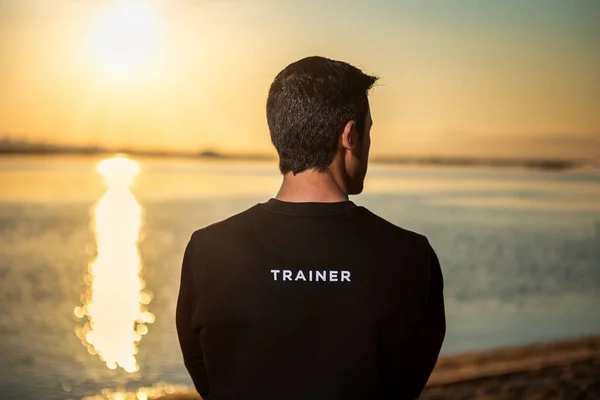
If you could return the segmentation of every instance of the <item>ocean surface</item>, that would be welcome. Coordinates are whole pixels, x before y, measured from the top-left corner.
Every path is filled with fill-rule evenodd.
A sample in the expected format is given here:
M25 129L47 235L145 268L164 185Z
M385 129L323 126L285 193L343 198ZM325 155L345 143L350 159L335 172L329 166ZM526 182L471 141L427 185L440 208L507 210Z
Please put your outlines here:
M174 314L182 255L189 236L195 230L275 196L280 180L275 162L247 163L168 159L109 160L95 157L55 157L13 156L0 158L0 399L145 399L153 394L166 393L191 385L181 359L174 326ZM517 169L371 165L363 194L351 199L398 225L426 235L439 256L444 274L448 330L442 353L447 354L595 334L600 334L600 170L588 169L560 172Z

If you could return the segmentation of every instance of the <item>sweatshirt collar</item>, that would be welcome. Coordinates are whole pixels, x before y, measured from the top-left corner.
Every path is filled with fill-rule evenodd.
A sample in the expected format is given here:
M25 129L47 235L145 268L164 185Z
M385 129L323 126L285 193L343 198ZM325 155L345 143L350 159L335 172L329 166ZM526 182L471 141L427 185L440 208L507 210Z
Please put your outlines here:
M267 202L260 204L263 206L273 211L290 214L296 214L313 215L318 214L329 215L342 214L347 212L356 207L356 205L350 200L335 202L294 202L282 201L271 197Z

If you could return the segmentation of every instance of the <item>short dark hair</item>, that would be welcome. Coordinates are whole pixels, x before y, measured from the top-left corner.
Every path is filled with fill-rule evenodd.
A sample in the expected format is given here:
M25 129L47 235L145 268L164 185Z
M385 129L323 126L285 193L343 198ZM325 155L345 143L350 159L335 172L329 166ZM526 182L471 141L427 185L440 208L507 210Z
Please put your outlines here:
M361 70L347 63L316 56L312 56L297 61L289 65L276 76L270 87L266 108L267 120L270 132L271 140L279 155L279 169L284 174L291 171L295 174L309 169L326 170L333 160L338 144L339 137L348 121L354 120L359 134L364 132L366 115L368 110L368 91L379 78L364 74Z

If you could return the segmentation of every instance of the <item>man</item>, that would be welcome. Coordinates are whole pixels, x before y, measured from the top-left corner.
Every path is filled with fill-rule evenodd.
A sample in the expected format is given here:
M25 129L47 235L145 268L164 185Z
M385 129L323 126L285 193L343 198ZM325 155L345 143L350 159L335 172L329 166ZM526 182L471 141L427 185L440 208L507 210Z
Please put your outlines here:
M312 399L414 399L419 396L437 360L445 334L445 319L442 275L436 254L425 237L398 227L350 201L348 196L362 192L367 167L372 123L367 94L377 78L367 75L349 64L320 57L308 57L291 64L278 74L270 87L266 109L271 138L278 153L283 182L276 197L225 220L194 232L185 250L176 318L178 334L185 365L203 399Z

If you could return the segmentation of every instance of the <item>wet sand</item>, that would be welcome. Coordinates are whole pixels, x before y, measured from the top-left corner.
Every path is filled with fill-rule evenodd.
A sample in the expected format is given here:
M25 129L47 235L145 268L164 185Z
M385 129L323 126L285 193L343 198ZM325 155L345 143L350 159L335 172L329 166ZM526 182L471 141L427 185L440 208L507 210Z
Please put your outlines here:
M600 336L565 341L544 343L445 357L440 359L420 399L426 400L499 399L560 399L569 400L600 399Z
M474 399L497 400L520 399L527 400L542 399L583 400L600 399L600 336L544 343L443 357L439 361L420 399L425 400L459 400ZM201 398L196 393L182 393L161 397L155 400L197 400Z

